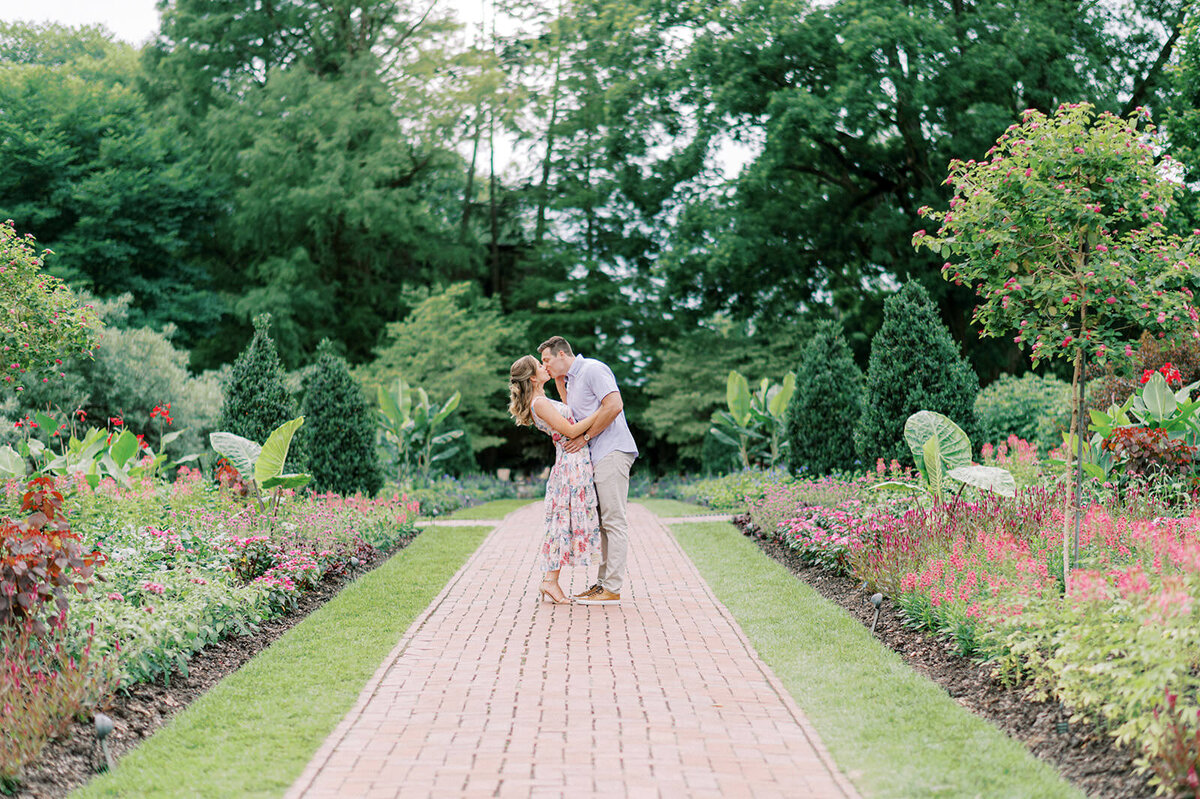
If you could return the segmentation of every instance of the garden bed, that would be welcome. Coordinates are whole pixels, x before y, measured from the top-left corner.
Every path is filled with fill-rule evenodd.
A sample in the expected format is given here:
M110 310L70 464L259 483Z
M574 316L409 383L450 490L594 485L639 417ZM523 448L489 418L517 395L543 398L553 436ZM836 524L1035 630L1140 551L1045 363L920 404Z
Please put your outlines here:
M301 594L291 611L261 623L253 634L226 638L205 648L189 659L187 677L174 673L168 683L140 683L118 693L103 711L114 720L114 729L109 738L110 750L115 762L228 675L234 672L314 611L333 598L357 577L382 565L393 555L406 547L418 535L418 531L399 540L395 547L352 575L327 574L314 589ZM16 796L20 799L45 799L64 796L93 777L97 766L103 759L90 718L87 722L75 721L67 736L48 745L33 768L27 769Z
M1005 686L991 676L991 668L956 654L952 644L923 631L907 628L896 604L885 599L875 633L881 642L901 655L910 666L944 688L959 704L993 723L1011 737L1021 741L1036 756L1052 764L1063 776L1091 796L1100 799L1129 799L1156 795L1146 775L1134 774L1134 752L1114 745L1110 736L1090 723L1071 723L1064 734L1057 730L1071 715L1057 703L1032 701L1021 687ZM875 613L864 586L849 576L836 575L819 567L803 564L799 553L782 544L754 536L759 548L825 597L840 606L869 628ZM749 517L739 516L734 520L743 531Z

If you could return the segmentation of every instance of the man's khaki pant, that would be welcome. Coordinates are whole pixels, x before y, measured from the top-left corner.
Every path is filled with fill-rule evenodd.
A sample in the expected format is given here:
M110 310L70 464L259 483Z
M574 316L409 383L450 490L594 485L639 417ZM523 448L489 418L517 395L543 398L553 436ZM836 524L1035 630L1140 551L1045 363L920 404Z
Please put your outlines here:
M597 580L602 587L613 593L620 593L625 578L628 544L627 506L630 471L636 456L629 453L616 451L607 455L594 465L594 480L599 508L601 539L601 557Z

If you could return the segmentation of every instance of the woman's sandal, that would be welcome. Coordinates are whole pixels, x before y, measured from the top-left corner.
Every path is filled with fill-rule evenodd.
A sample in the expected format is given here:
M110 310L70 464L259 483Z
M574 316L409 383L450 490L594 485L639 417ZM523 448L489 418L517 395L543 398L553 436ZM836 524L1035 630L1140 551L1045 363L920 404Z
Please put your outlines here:
M571 604L572 600L564 595L561 599L555 597L551 592L547 590L547 586L553 586L557 587L557 582L542 581L539 590L540 599L544 599L549 601L554 604Z

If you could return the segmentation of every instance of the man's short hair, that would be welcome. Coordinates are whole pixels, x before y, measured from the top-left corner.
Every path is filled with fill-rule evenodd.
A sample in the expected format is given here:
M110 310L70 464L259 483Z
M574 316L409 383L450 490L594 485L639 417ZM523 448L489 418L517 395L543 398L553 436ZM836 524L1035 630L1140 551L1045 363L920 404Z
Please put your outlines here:
M552 355L564 352L568 355L573 356L574 354L570 344L561 336L553 336L542 343L536 350L541 353L548 349L550 350Z

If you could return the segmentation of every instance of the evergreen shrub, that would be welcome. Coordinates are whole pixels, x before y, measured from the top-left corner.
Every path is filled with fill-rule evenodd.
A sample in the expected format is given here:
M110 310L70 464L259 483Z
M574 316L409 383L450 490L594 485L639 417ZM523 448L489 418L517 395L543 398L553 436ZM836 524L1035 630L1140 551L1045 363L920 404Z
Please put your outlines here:
M317 359L313 369L305 379L303 413L308 434L308 470L313 476L313 489L319 493L333 492L344 495L360 492L373 497L382 486L382 476L375 446L376 428L373 411L362 389L351 375L345 361L337 355L327 338L319 346Z
M853 431L861 413L862 373L855 363L844 338L841 324L834 321L822 322L802 350L799 365L796 370L796 388L786 412L786 435L789 442L788 465L792 474L824 475L836 470L852 470L857 460Z
M262 444L276 427L300 415L295 398L285 385L285 373L274 342L269 333L270 314L262 314L254 318L255 333L249 345L238 355L229 375L218 428ZM306 463L304 453L308 436L302 426L289 446L287 471L304 471Z
M1055 377L1027 373L1023 376L1003 375L980 392L976 400L975 407L981 430L980 444L997 444L1013 434L1032 443L1036 443L1042 456L1062 443L1062 433L1068 429L1070 422L1070 384Z
M896 459L908 466L914 462L903 436L903 428L908 417L920 409L942 413L958 424L973 442L979 442L979 430L974 407L979 388L978 378L938 316L937 310L925 288L915 281L910 281L884 303L884 320L872 343L861 416L855 430L855 441L860 458L872 464L877 458Z

